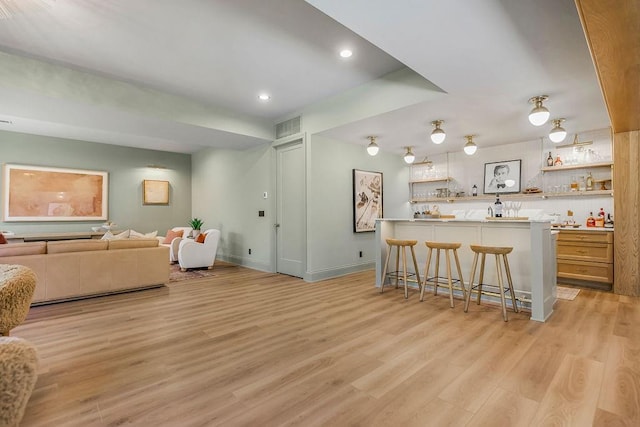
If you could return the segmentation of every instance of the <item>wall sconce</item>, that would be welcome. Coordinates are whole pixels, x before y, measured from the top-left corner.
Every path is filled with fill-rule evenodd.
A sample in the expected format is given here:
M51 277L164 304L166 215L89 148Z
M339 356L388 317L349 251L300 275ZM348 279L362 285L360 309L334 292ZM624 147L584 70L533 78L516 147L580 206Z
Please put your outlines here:
M404 147L406 148L406 152L404 156L404 160L407 164L411 164L413 163L415 159L415 155L412 152L412 147L408 146L410 147Z
M565 129L561 127L561 123L566 120L563 118L562 118L552 120L554 126L552 130L551 130L549 134L549 138L552 142L556 143L563 142L566 137L567 133Z
M476 135L467 135L464 137L468 140L464 147L464 152L468 155L473 155L477 150L477 146L473 141L473 137Z
M548 109L542 105L543 101L547 100L549 98L548 95L543 95L539 96L536 96L529 99L529 103L536 104L529 114L529 122L535 126L540 126L546 123L549 118L550 114Z
M431 124L436 127L435 128L432 132L430 137L433 143L437 144L441 144L445 140L446 136L446 133L440 127L444 121L442 120L436 120L431 122Z
M371 141L367 147L367 151L370 156L374 156L378 153L379 149L379 147L376 143L375 141L376 137L374 136L370 136L366 137Z

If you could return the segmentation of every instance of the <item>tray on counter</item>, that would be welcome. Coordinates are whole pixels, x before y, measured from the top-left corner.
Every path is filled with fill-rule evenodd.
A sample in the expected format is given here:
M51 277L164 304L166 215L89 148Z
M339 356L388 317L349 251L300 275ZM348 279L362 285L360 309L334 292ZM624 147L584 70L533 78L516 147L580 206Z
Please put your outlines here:
M486 217L487 220L529 220L529 217Z

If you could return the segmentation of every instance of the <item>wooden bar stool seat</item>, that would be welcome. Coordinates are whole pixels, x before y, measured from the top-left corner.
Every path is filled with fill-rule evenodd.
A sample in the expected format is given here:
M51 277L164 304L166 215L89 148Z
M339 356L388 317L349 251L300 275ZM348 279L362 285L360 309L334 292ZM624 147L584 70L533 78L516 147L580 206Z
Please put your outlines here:
M398 289L398 281L401 276L404 284L404 296L406 300L408 297L408 283L407 281L409 277L415 276L419 287L421 286L419 271L415 254L414 247L417 243L417 240L395 239L388 238L386 242L388 246L386 259L382 274L382 281L380 289L380 293L383 293L385 281L388 275L390 279L395 277L395 284ZM406 251L407 246L410 249L413 261L415 273L407 272ZM387 273L389 261L394 247L396 248L396 267L395 271ZM400 252L401 247L402 249L402 271L399 270Z
M457 251L461 247L461 243L427 241L425 243L428 248L428 253L425 267L424 276L420 297L420 301L423 301L425 288L428 283L432 283L434 287L434 295L437 295L438 287L446 285L440 283L440 279L444 279L444 277L439 277L439 271L440 251L443 250L445 251L447 274L447 282L449 290L450 304L452 309L454 306L453 295L454 283L457 283L463 295L463 300L466 300L466 291ZM435 248L436 252L435 269L435 275L429 279L429 271L432 252ZM458 273L458 279L452 279L450 254L451 250L453 253Z
M505 292L509 292L512 302L514 312L518 312L517 302L513 288L512 280L507 255L513 251L512 247L489 246L477 245L470 245L471 249L474 253L474 257L470 280L470 288L465 302L464 311L467 313L472 291L476 290L477 296L477 304L480 304L482 294L495 295L495 292L487 291L483 291L483 285L495 288L495 285L488 285L483 283L485 263L486 254L495 255L496 261L496 268L498 285L497 286L499 295L501 299L502 312L504 321L508 321L506 306ZM473 286L479 255L481 255L481 262L479 279L477 285ZM502 269L500 258L501 256L506 274L508 287L504 288Z

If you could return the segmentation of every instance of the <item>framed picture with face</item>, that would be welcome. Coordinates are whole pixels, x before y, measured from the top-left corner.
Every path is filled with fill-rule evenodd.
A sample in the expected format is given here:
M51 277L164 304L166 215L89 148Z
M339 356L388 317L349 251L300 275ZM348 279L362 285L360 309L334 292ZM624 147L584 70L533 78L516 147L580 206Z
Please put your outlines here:
M497 162L485 163L484 176L484 194L511 193L519 193L521 190L521 159Z

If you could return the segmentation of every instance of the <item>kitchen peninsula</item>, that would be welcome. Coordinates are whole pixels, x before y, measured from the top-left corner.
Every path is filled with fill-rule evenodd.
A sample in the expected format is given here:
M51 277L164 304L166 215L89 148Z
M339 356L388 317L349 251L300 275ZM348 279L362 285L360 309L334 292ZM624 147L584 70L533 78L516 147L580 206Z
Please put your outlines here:
M378 219L376 225L376 256L376 286L380 288L382 281L382 272L387 252L386 238L419 240L415 249L421 276L425 265L427 250L424 241L458 242L462 244L459 255L466 288L470 288L468 283L473 257L469 244L475 244L514 247L508 257L516 296L524 308L530 308L532 320L544 322L552 313L556 295L556 236L549 221L533 220L490 219L484 220L457 219ZM488 284L497 284L493 257L487 257L484 282Z

